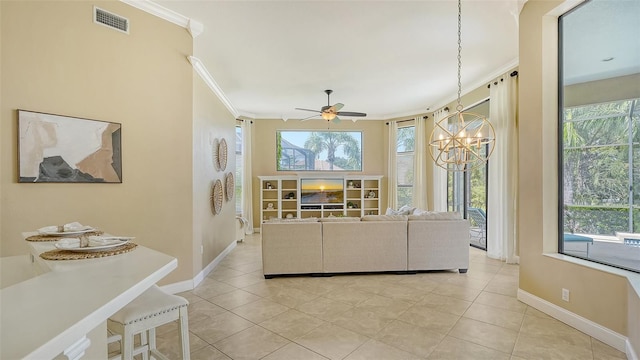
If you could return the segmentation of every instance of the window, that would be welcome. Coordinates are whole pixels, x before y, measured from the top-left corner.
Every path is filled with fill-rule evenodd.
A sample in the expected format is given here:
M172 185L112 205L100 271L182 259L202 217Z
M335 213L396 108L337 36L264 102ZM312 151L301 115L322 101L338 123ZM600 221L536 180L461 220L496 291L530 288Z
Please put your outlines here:
M277 171L362 171L362 132L356 131L276 131Z
M235 179L235 194L236 214L242 214L242 195L243 173L244 173L242 147L243 149L243 135L241 126L236 126L235 129L236 144L235 149L236 164Z
M398 207L412 204L413 189L414 169L415 130L415 126L411 126L399 127L397 133L397 144L396 149L397 165L397 203Z
M469 171L459 172L449 171L447 174L447 205L448 211L456 212L460 212L465 219L469 219L470 225L470 245L485 250L487 245L487 220L486 216L487 212L488 180L488 167L491 160L489 159L484 166L479 166ZM490 100L488 99L476 105L475 105L463 111L482 115L489 119L490 111ZM488 150L488 144L480 150L484 155Z
M640 26L631 14L640 14L640 2L611 2L600 0L592 0L581 5L560 18L560 72L559 151L559 252L569 255L633 271L640 272L640 105L638 79L640 72L640 45L637 39Z

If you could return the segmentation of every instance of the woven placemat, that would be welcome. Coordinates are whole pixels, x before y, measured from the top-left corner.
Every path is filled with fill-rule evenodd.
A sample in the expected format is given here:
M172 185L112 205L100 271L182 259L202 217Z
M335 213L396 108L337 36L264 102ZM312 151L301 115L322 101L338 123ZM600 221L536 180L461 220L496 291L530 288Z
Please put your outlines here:
M76 238L82 236L98 236L103 234L103 231L98 230L79 234L69 235L59 236L61 235L51 235L39 234L30 236L25 239L26 241L39 242L53 241L57 241L64 237L67 238Z
M67 250L63 250L59 249L47 251L40 254L40 257L46 260L73 260L97 258L106 257L126 253L132 251L138 245L134 243L128 243L120 246L100 251L82 252L78 252Z

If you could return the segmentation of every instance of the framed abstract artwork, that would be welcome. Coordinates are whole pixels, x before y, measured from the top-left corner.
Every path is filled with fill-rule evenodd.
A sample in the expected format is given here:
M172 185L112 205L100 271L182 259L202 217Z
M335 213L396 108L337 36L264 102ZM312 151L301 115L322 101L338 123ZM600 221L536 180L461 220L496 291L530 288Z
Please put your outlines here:
M122 169L121 124L24 110L18 110L18 170L20 183L122 183Z

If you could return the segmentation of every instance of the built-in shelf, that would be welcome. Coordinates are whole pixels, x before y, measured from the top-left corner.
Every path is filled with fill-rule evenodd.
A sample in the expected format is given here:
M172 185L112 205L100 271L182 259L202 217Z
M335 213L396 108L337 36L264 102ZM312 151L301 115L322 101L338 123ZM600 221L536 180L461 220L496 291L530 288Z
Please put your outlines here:
M272 218L299 218L341 216L359 217L371 214L380 214L380 185L382 176L354 176L346 175L342 177L321 174L316 176L301 174L297 176L259 176L260 186L261 221L266 221ZM330 178L343 180L343 203L337 203L301 204L299 200L301 196L300 182L302 178L307 179L317 178L322 179Z

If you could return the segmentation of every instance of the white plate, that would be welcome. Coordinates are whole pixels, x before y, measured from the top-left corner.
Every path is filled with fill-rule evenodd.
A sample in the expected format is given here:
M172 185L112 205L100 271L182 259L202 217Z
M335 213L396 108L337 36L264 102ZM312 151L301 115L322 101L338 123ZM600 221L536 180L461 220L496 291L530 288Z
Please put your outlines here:
M88 228L90 229L86 229L74 231L59 232L57 231L44 231L40 230L39 233L42 235L62 236L69 235L75 235L96 231L96 229L92 228Z
M71 243L67 241L60 241L55 243L54 245L57 249L73 251L78 252L86 252L97 251L111 248L121 246L128 243L133 238L129 237L111 237L107 238L115 240L111 243L97 246L79 247L79 240L76 244L75 242Z

